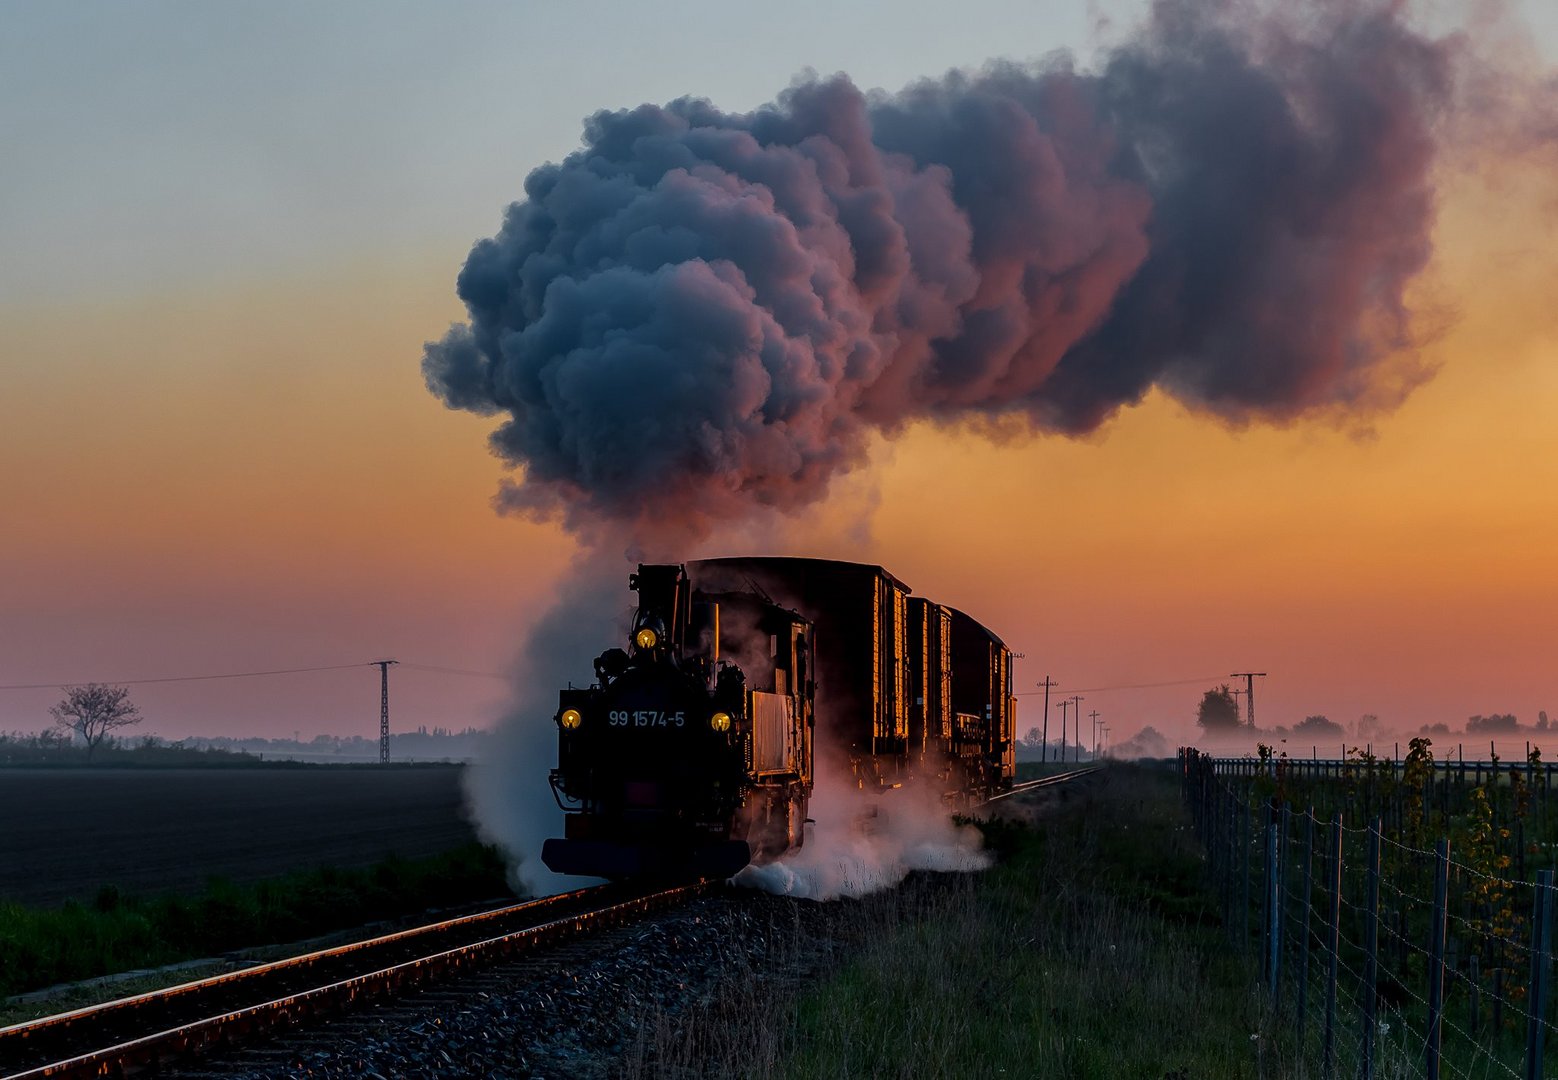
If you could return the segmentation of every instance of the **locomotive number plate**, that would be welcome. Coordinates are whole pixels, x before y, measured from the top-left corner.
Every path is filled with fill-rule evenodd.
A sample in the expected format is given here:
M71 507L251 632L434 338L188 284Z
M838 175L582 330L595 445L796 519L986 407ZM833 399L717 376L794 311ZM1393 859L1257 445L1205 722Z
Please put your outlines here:
M609 725L616 727L673 727L680 728L685 726L685 715L683 711L669 712L654 710L610 710L608 717Z

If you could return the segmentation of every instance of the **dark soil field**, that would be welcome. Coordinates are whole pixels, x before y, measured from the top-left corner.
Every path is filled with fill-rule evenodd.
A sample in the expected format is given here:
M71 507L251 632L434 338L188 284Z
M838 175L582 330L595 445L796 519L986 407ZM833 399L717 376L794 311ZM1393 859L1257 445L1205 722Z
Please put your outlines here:
M112 883L128 894L196 889L213 875L241 883L320 865L362 866L392 854L410 857L439 853L475 839L461 809L460 767L279 769L0 769L0 900L49 905L71 898L90 900L101 886Z

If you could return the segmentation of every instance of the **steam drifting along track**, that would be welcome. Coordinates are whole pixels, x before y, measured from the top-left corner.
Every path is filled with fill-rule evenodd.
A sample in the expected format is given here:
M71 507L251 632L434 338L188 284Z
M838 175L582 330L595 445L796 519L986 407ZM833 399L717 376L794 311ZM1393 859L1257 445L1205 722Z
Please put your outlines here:
M113 1075L211 1048L343 1008L361 1000L397 993L426 982L676 905L708 892L713 884L707 881L647 894L607 884L438 923L0 1029L0 1076L6 1080Z

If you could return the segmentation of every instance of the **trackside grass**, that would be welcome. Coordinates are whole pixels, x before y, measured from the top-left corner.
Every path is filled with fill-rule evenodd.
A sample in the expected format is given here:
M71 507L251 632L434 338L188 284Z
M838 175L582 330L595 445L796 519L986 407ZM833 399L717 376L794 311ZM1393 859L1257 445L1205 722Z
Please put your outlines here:
M786 1076L1098 1077L1254 1077L1260 1070L1261 1014L1249 966L1230 954L1203 878L1203 863L1183 810L1175 775L1116 766L1105 784L1080 806L1033 828L991 837L1008 855L993 872L958 883L926 917L867 943L859 957L797 1003L793 1049L779 1070Z
M862 903L843 919L844 958L798 979L729 987L720 1007L644 1038L645 1050L627 1064L628 1075L785 1077L1148 1078L1152 1080L1294 1076L1292 1048L1269 1048L1253 954L1243 958L1230 948L1205 878L1205 864L1181 804L1177 773L1116 764L1087 794L1056 807L1034 825L989 824L986 840L1003 858L984 874L947 876L929 888L902 888L890 898Z
M242 886L213 878L198 895L126 896L113 886L104 886L90 905L71 902L51 909L0 903L0 997L70 981L215 955L239 949L293 941L442 906L507 895L503 861L494 849L473 843L441 856L415 859L390 858L368 867L348 870L326 867Z

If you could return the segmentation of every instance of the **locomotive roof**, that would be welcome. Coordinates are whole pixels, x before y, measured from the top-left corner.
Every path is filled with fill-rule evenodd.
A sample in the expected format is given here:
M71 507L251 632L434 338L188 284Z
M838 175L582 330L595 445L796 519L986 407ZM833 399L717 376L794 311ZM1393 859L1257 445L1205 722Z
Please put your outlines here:
M689 568L702 566L757 569L765 567L780 571L811 566L819 569L852 570L871 573L886 578L907 593L913 592L911 588L880 565L846 561L784 556L748 556L704 559L691 561L686 564Z

